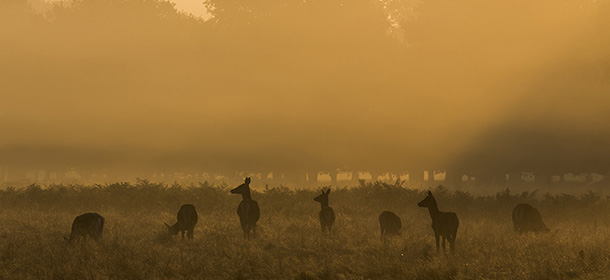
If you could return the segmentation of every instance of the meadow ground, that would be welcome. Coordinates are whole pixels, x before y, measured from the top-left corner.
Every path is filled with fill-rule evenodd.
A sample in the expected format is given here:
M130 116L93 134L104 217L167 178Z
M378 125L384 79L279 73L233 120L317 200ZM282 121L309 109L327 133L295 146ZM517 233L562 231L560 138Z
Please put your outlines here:
M0 191L0 279L593 279L610 277L610 200L591 192L580 195L560 195L503 192L490 196L474 196L468 193L434 189L441 210L457 212L460 219L456 254L445 256L436 253L429 215L426 209L417 207L416 203L425 197L424 192L382 183L364 185L348 189L334 189L330 196L330 204L338 215L334 231L328 238L321 235L317 218L320 205L312 200L318 191L277 188L252 193L262 208L257 239L244 241L235 210L242 197L228 194L228 187L203 185L192 187L166 186L142 181L135 185L122 183L91 187L73 186L29 187L25 189L8 189ZM63 239L68 236L73 218L85 212L98 212L106 218L103 240L98 243L90 240L69 245ZM520 202L528 202L539 209L552 233L517 235L513 233L510 215L513 207ZM194 241L182 241L179 237L167 238L163 222L172 223L176 220L175 214L182 203L193 203L199 212ZM403 225L402 236L383 242L379 238L378 215L384 210L394 211L401 217Z

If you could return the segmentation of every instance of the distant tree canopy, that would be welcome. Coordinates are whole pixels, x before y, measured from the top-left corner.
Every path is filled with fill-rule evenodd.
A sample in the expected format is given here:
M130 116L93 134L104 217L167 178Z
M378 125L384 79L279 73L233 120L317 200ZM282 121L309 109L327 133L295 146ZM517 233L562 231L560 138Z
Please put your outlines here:
M465 173L494 167L504 173L521 168L541 168L550 165L556 170L609 169L601 163L609 160L606 108L610 103L606 96L610 77L610 44L607 37L609 0L586 6L582 0L555 6L546 0L519 1L519 5L504 3L500 7L487 3L469 4L450 1L363 0L255 1L204 0L213 17L206 21L177 12L171 2L154 0L80 0L57 4L43 15L32 9L27 0L0 0L0 103L9 104L1 108L0 128L7 133L0 141L0 165L46 166L50 165L124 168L120 165L141 166L142 170L170 169L275 170L343 169L389 171L461 169Z

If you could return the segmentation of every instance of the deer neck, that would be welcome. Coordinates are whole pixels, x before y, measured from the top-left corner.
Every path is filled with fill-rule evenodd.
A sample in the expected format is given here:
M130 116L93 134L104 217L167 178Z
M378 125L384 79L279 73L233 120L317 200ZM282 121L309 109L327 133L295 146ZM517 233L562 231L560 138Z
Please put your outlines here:
M321 209L323 209L329 207L329 202L327 201L323 202L319 202L321 203Z
M251 200L251 193L249 189L246 192L242 193L242 200Z
M431 217L432 220L435 220L440 214L440 212L436 203L435 201L433 204L428 207L429 213Z

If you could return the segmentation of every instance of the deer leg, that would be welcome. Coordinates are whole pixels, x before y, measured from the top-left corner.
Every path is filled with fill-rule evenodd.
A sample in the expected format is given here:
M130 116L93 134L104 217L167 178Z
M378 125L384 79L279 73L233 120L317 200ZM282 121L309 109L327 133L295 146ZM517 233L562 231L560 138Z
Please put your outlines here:
M455 239L457 236L457 227L451 236L451 252L452 254L455 253Z
M183 230L182 229L181 234L182 239L184 239L185 235L185 231Z
M246 227L247 239L250 240L251 238L251 227L249 225Z
M443 253L446 254L446 239L447 239L445 235L443 235L442 238L442 245Z
M453 235L451 235L449 240L451 253L454 254L455 252L455 239L456 237L454 233Z
M435 232L436 246L436 250L438 254L439 252L439 241L440 235Z
M188 239L192 239L190 240L194 239L194 228L192 229L190 229L187 234Z

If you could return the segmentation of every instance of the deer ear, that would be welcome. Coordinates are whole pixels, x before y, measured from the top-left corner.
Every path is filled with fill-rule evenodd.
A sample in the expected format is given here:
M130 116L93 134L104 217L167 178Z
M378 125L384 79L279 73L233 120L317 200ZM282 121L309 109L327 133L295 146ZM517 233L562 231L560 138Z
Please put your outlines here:
M332 190L329 188L326 193L327 196L330 192Z
M251 182L251 178L250 177L246 177L245 179L245 183L248 184Z
M170 228L170 226L166 223L163 224L168 228Z
M324 190L322 188L321 193L324 194L325 194Z
M432 194L430 190L428 190L428 195L432 196Z

